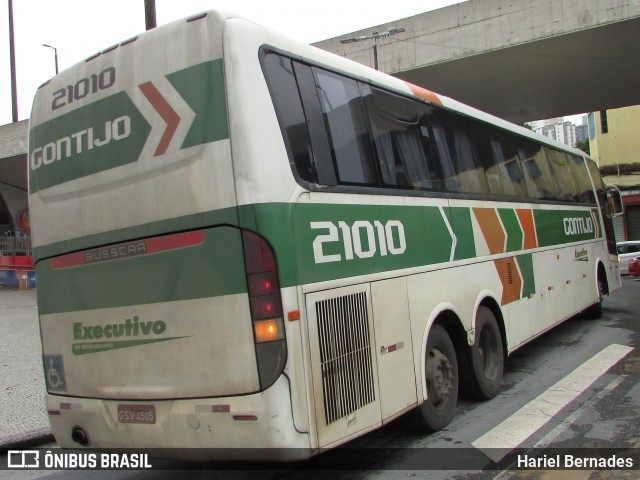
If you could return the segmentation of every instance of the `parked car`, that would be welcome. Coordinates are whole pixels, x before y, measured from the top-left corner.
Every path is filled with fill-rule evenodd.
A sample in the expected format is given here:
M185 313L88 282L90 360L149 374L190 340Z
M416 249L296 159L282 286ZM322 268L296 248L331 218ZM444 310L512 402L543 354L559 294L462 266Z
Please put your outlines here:
M634 258L629 262L628 267L628 274L634 277L639 277L640 275L640 256Z
M629 261L640 255L640 241L623 241L616 243L619 260L620 274L625 275L629 274L628 267Z

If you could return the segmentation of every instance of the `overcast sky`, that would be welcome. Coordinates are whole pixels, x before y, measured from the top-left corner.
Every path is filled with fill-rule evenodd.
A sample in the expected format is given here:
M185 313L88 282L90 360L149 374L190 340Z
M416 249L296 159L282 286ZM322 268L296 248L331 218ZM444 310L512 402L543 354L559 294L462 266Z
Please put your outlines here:
M37 88L55 74L54 51L41 45L48 44L57 48L60 71L111 45L145 31L144 0L13 0L19 120L29 118L33 97ZM158 26L202 11L216 8L240 14L256 22L276 29L305 43L311 43L400 19L460 2L455 0L402 0L389 2L360 0L322 0L316 1L288 0L155 0ZM9 49L8 0L0 0L0 122L0 126L12 122Z

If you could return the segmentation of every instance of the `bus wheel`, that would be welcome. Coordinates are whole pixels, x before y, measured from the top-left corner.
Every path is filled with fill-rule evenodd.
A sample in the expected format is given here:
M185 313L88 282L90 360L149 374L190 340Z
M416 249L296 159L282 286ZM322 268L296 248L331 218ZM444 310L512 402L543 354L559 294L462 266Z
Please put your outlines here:
M465 388L465 392L471 397L478 400L486 400L495 397L499 392L502 385L504 362L502 339L496 318L489 308L482 306L478 308L475 330L476 330L475 341L471 347L466 368L468 373L465 377Z
M427 344L425 364L426 370L427 400L415 411L412 419L421 430L438 431L445 427L455 415L458 393L458 366L454 346L446 330L441 325L434 325L429 333Z
M604 296L607 291L607 287L602 273L598 272L597 282L598 294L598 301L590 307L585 310L584 313L585 316L590 319L599 319L603 317L602 303Z

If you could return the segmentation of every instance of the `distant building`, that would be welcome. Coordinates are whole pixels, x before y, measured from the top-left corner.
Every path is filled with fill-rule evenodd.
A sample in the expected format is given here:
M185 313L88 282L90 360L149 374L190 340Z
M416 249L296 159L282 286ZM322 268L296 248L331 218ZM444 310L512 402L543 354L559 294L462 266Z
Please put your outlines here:
M544 125L544 126L537 128L532 129L537 133L544 136L555 140L556 139L556 135L555 128L553 125Z
M624 213L623 217L618 217L615 222L617 240L640 240L640 136L637 131L640 124L640 105L616 109L590 113L588 117L588 123L590 150L591 155L597 162L606 183L618 186L623 193Z
M576 127L572 122L565 121L561 118L550 119L550 120L531 122L530 125L534 132L573 147L576 145Z
M576 143L576 126L570 122L566 121L554 125L555 131L555 139L560 142L570 146L575 147Z
M588 126L585 122L585 124L576 126L575 132L576 134L576 144L579 144L588 140L589 137L588 132Z

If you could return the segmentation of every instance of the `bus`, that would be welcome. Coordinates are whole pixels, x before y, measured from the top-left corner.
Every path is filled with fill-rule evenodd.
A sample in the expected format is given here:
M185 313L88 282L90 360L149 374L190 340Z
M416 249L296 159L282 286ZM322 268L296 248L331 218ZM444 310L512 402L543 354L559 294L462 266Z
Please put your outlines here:
M210 11L132 37L93 55L39 87L29 125L29 195L48 415L58 444L65 448L155 448L158 452L201 459L234 458L304 458L346 442L404 415L425 431L441 430L453 419L459 395L488 400L500 392L505 356L578 312L600 313L602 297L620 287L610 200L595 163L585 154L431 91L285 37L232 14Z

